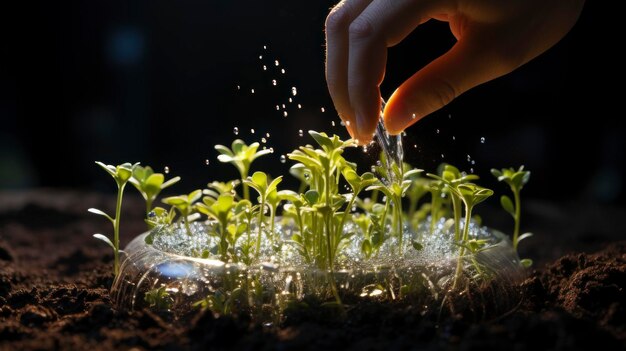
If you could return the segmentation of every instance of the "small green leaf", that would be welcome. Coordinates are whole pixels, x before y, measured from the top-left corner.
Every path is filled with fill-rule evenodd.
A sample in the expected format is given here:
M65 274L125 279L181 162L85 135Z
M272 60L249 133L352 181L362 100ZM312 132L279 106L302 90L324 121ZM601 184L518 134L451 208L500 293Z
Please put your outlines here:
M305 198L309 205L311 206L315 204L316 204L319 199L319 192L318 192L315 190L308 190L304 195Z
M518 243L523 240L529 238L533 236L533 233L528 232L526 233L525 233L519 236L517 240Z
M424 250L422 249L424 248L422 244L416 241L413 241L412 244L413 248L418 251Z
M94 208L90 208L89 207L88 212L106 217L106 218L112 222L114 222L114 219L104 212L98 209Z
M532 265L534 260L526 258L521 260L520 259L520 264L525 268L530 268Z
M366 239L365 241L364 239L361 245L361 249L365 256L369 258L371 256L372 250L372 245L370 241Z
M252 182L261 188L263 188L267 187L267 175L263 172L257 171L256 173L255 171L251 178Z
M500 199L501 206L505 209L504 210L508 212L511 216L515 217L515 211L514 206L512 201L509 196L503 195L502 195Z
M93 237L100 240L104 242L108 245L114 250L116 250L115 246L114 245L110 240L109 238L102 234L93 234Z

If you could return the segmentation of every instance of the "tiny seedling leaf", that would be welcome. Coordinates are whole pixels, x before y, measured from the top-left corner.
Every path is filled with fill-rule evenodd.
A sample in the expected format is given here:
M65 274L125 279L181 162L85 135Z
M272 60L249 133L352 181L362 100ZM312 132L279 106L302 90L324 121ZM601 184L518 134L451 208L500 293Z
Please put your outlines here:
M115 250L115 246L114 245L110 240L109 238L102 234L93 234L93 237L100 240L104 242L108 245L114 250Z
M525 259L520 260L520 264L525 268L529 268L531 267L533 263L532 259L525 258Z
M502 195L500 199L500 202L505 211L507 211L511 216L515 217L515 211L514 206L512 201L509 196L503 195Z
M88 212L106 217L106 218L112 222L114 222L114 219L104 212L98 209L94 208L90 208L89 207Z

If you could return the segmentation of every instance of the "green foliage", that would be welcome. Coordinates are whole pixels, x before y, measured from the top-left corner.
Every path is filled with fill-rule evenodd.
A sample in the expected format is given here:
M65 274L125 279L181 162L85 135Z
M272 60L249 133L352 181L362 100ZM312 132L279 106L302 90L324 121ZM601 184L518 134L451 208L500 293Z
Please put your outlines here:
M191 236L192 234L189 226L190 218L189 218L194 208L194 203L200 199L202 195L202 190L198 189L186 195L182 195L169 197L163 199L162 202L175 208L179 211L180 215L180 220L184 223L187 234Z
M161 191L177 183L181 178L177 176L165 182L165 176L160 173L154 173L153 169L148 166L144 167L137 165L133 168L132 176L129 180L132 185L140 192L146 203L146 217L152 209L152 205Z
M215 149L221 154L217 157L220 162L233 164L237 169L240 175L242 181L247 178L252 162L259 157L272 153L269 149L258 150L259 146L260 146L258 142L253 143L249 145L245 144L245 142L239 139L233 141L230 150L228 147L221 145L216 145ZM244 199L249 200L249 191L247 186L244 181Z
M89 208L88 211L90 212L104 217L112 223L114 232L112 241L106 236L102 234L93 234L95 238L103 241L113 249L114 253L114 273L116 276L119 272L119 264L120 266L119 255L120 251L119 246L119 236L121 209L124 190L125 186L131 178L134 170L138 165L138 163L135 164L125 163L116 166L108 165L97 161L96 164L106 171L115 181L118 189L115 213L115 218L112 217L101 210L93 208Z
M173 302L171 296L166 290L166 286L161 286L148 291L144 296L144 300L148 305L149 307L154 308L158 310L169 310Z

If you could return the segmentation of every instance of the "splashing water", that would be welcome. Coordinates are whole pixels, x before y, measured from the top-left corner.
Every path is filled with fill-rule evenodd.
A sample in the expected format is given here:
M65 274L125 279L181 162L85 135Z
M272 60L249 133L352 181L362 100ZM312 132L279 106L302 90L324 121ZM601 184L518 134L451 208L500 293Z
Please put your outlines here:
M402 171L404 152L402 142L402 135L391 135L385 130L383 114L385 103L382 99L380 117L375 134L377 140L388 161L387 164L387 173L391 179L388 180L391 182L402 182L402 179L395 179L396 175L392 168L395 164L402 175Z

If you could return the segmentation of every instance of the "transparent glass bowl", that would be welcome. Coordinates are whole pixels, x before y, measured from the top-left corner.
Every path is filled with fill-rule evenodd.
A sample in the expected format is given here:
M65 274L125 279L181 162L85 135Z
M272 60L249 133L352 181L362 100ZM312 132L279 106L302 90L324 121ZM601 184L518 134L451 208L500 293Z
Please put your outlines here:
M402 256L393 254L397 243L391 239L382 246L378 254L366 260L360 252L361 236L357 235L343 248L333 272L323 271L305 262L288 241L291 236L291 226L277 223L275 230L282 233L282 239L270 244L264 240L259 261L248 266L241 263L226 263L214 258L198 258L193 254L214 248L215 242L206 235L206 228L214 224L208 222L192 224L193 237L189 237L179 225L159 229L159 233L153 233L150 244L146 243L147 232L138 236L128 244L125 250L126 257L112 287L112 296L119 309L130 310L147 307L159 311L168 311L180 317L200 307L207 307L221 314L249 314L253 319L263 322L278 322L287 307L311 297L324 301L335 301L330 278L334 280L339 296L352 303L361 299L391 300L396 299L410 299L426 309L441 307L444 300L451 310L470 303L470 308L483 318L500 315L512 309L520 300L519 291L513 287L525 274L508 238L500 233L471 223L470 237L488 241L488 246L477 253L463 257L463 275L460 280L462 289L456 289L454 294L449 294L454 279L458 260L459 246L452 244L450 225L442 218L432 234L425 224L414 233L407 231L404 240L406 247ZM424 247L418 251L410 244L417 237Z

